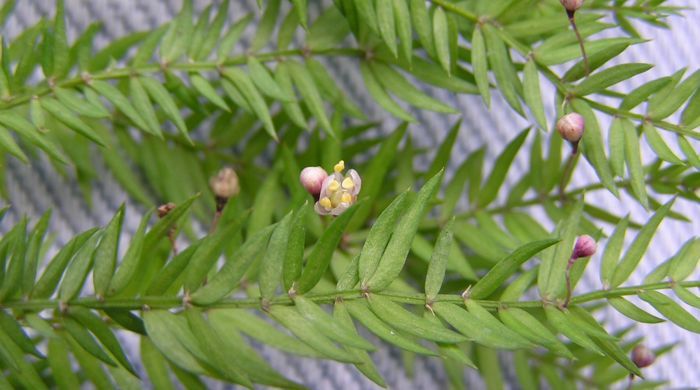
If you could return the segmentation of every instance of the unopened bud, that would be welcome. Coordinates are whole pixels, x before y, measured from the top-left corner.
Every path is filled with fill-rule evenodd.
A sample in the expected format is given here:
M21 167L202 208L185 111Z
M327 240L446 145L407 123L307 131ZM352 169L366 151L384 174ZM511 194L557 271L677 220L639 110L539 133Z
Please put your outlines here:
M633 350L631 354L631 358L635 365L640 368L648 367L654 363L656 357L654 353L650 349L643 345L637 345Z
M227 199L237 195L240 190L238 177L235 171L229 167L227 167L220 170L217 175L210 179L210 186L215 196L219 198Z
M318 199L324 181L328 176L327 172L322 168L317 166L315 167L307 167L302 170L300 174L300 181L304 188L316 199Z
M162 218L166 216L171 210L173 210L176 206L174 203L170 202L165 204L161 205L157 208L157 212L158 218Z
M572 258L579 259L577 258L589 257L596 253L597 245L595 241L590 235L582 235L577 238L572 256Z
M561 3L568 12L572 13L576 11L580 8L582 7L584 0L560 0Z
M573 144L577 144L582 138L585 128L585 120L580 114L573 112L561 117L557 122L556 126L557 130L563 139Z

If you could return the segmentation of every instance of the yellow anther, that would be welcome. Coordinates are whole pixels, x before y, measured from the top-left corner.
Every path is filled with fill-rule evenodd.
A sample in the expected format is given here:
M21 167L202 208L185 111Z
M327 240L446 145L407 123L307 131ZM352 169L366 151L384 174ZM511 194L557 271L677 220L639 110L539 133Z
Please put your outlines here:
M319 204L323 207L327 209L328 209L332 208L332 204L330 199L328 197L324 197L319 200Z
M345 168L345 164L343 160L340 160L334 167L334 171L338 173L342 172Z
M349 190L353 188L354 187L354 183L352 179L350 177L346 177L342 182L342 186L344 189Z
M350 203L352 200L352 196L350 194L344 193L341 198L341 202L346 203Z
M336 180L332 180L328 187L328 191L329 191L332 193L336 192L339 188L340 187L340 183Z

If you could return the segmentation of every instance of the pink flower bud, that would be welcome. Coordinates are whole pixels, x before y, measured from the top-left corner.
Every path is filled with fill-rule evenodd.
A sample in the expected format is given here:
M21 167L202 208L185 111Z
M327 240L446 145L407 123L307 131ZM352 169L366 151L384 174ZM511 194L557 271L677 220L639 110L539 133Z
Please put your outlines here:
M637 367L642 368L647 367L654 363L656 357L654 353L650 349L643 345L637 345L633 350L631 354L631 358L634 363Z
M237 174L232 168L227 167L220 170L217 174L210 179L210 186L215 196L223 199L227 199L237 195L240 192L239 181Z
M560 0L561 3L568 12L574 12L580 8L583 4L584 0Z
M321 191L324 180L329 176L324 169L320 167L316 166L317 167L307 167L302 170L300 176L300 181L303 186L313 197L317 199Z
M597 245L595 241L590 235L582 235L577 238L572 256L573 259L576 259L584 257L589 257L596 253Z
M578 143L582 137L585 129L585 120L580 114L573 112L561 117L557 122L556 126L557 130L563 139L572 143Z

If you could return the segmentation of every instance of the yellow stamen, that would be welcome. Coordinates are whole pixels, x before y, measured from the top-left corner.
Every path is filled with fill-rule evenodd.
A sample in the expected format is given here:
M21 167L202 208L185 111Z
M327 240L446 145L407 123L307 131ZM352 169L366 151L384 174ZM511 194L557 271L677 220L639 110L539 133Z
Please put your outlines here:
M329 184L328 188L328 192L329 191L332 193L336 192L339 188L340 187L340 183L337 182L339 181L334 180Z
M340 160L334 167L334 171L338 173L342 172L345 168L345 164L343 160Z
M332 208L332 204L330 199L328 197L324 197L319 200L319 204L323 207L327 209L328 209Z
M354 183L352 179L353 178L347 177L342 181L342 187L345 189L349 190L353 188L354 187Z
M341 202L346 203L350 203L352 200L352 196L350 194L344 193L341 198Z

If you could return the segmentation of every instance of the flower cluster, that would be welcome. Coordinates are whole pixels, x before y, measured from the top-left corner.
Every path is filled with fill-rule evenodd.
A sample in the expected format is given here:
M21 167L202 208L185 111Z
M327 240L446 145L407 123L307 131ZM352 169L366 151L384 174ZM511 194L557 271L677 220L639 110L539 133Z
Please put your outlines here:
M348 170L346 174L341 173L345 170L345 163L341 160L334 167L334 172L329 175L320 167L308 167L303 169L300 175L300 180L305 189L316 199L315 210L319 215L339 215L355 203L361 188L361 179L358 173L353 169Z

